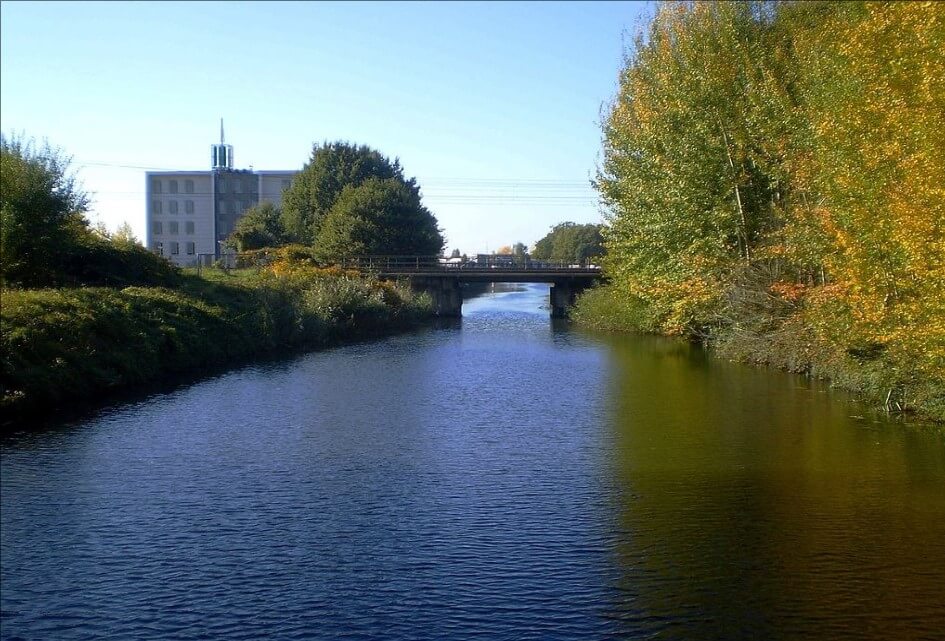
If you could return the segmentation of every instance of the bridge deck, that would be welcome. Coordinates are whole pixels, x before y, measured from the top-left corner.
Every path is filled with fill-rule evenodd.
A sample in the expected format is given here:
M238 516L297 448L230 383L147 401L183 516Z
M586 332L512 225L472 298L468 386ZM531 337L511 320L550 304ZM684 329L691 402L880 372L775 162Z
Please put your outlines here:
M454 277L463 282L545 282L552 283L571 279L592 280L601 277L601 268L596 265L569 264L558 261L544 261L507 257L494 257L485 264L472 261L462 262L445 262L435 257L389 257L380 256L347 258L336 261L343 268L374 272L381 276L394 277Z
M571 279L590 280L601 278L600 270L572 270L566 271L552 270L449 270L377 270L378 275L389 277L416 277L455 278L462 282L540 282L553 283Z

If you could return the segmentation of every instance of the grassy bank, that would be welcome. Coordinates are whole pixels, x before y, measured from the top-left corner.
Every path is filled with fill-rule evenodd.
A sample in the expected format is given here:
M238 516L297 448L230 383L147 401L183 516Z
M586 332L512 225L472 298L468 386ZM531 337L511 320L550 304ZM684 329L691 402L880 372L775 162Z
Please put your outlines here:
M278 266L274 269L233 271L205 270L201 276L186 273L175 287L129 287L121 289L98 287L2 291L2 360L0 380L4 418L10 420L154 382L242 361L253 357L330 345L348 340L378 336L416 326L432 313L428 297L412 293L408 288L337 270Z
M939 360L915 358L915 346L892 341L882 346L850 347L847 341L823 329L831 326L819 321L820 310L797 299L789 302L765 296L766 304L747 304L730 290L725 297L727 314L719 315L715 326L703 326L702 331L683 334L690 339L704 343L718 356L733 361L769 366L827 381L834 387L852 392L865 402L898 413L913 413L924 419L945 423L945 367ZM612 285L589 290L578 300L571 317L580 325L604 331L660 333L658 319L647 305L615 292Z

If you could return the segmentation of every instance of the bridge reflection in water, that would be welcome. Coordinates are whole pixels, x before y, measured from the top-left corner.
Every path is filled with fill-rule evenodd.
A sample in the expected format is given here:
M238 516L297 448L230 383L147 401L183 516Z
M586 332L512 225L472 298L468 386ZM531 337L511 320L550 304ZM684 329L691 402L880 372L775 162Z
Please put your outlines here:
M466 283L501 282L550 283L550 304L552 317L564 318L579 293L602 278L601 267L586 261L582 263L570 263L562 261L535 260L525 256L480 256L473 260L447 259L428 256L363 256L342 258L334 261L339 267L370 272L383 279L407 279L415 290L430 293L438 316L460 316L462 307L462 285Z

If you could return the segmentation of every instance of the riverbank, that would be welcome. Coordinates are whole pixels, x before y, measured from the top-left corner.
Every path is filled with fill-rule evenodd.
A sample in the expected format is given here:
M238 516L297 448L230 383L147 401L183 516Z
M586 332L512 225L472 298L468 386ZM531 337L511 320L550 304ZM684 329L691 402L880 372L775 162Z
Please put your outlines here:
M826 381L832 386L852 393L865 402L893 413L906 413L938 423L945 423L945 379L930 358L909 360L912 346L892 342L872 350L858 350L831 339L831 334L818 331L802 301L797 301L774 321L770 316L742 314L737 323L720 323L706 331L682 333L686 339L704 344L715 356L732 361L772 367ZM580 325L602 331L660 334L652 317L652 311L643 304L634 304L632 298L619 295L610 285L589 290L576 302L571 318Z
M176 287L127 287L123 289L100 287L23 290L4 290L0 326L2 408L5 426L25 417L43 415L94 397L106 397L145 385L245 361L252 358L328 346L348 341L380 336L416 327L432 315L429 298L400 286L341 270L278 266L274 269L230 271L206 270L200 275L186 273Z
M725 358L777 367L828 381L888 410L945 422L945 219L945 156L942 139L945 90L932 53L945 49L945 4L863 2L781 3L763 9L746 3L707 2L665 6L638 34L621 71L617 93L602 124L603 151L595 183L606 212L604 268L613 288L589 294L575 316L586 324L673 335L703 342Z

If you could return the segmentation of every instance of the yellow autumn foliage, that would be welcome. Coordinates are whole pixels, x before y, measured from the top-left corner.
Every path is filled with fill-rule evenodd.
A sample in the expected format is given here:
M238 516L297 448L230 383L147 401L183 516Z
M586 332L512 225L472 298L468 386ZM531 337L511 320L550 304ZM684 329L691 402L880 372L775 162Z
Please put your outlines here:
M660 5L648 29L637 39L621 74L619 90L604 126L604 161L596 181L608 213L608 263L614 297L629 301L613 309L631 309L643 329L710 338L729 345L745 340L757 353L767 334L783 353L786 330L797 335L796 353L744 357L843 379L848 386L945 419L945 15L945 3L873 2L766 3L760 2L675 2Z

